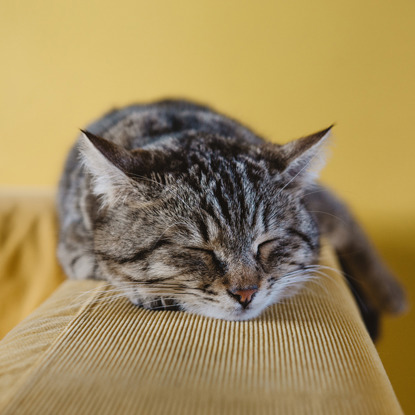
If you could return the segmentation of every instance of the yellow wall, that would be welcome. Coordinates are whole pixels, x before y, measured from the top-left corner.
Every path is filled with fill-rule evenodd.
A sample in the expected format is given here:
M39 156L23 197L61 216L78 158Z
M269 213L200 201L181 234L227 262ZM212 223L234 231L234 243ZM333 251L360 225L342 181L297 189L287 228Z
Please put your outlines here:
M168 96L181 96L205 102L243 121L272 140L282 142L336 123L332 156L322 178L348 200L386 258L413 292L415 287L411 274L414 255L415 225L414 111L415 107L415 24L415 3L411 0L350 1L310 0L273 1L217 0L146 1L128 0L109 1L3 0L0 5L0 185L55 185L66 153L80 127L111 107ZM385 323L385 338L378 349L406 413L415 413L412 392L415 370L414 353L415 347L414 314Z

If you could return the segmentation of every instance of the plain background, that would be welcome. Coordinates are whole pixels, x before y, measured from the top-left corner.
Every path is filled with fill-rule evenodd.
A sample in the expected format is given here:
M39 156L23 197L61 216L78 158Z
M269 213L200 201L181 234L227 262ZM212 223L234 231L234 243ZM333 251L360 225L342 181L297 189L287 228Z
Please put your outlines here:
M415 138L414 134L415 84L415 4L412 0L378 1L351 0L343 2L329 0L249 1L239 0L183 1L117 1L3 0L0 5L0 186L56 186L65 156L80 128L112 107L166 97L186 97L205 103L240 120L271 140L282 143L336 123L330 158L321 178L347 200L385 258L408 288L410 298L415 289L413 273L415 229ZM377 348L406 414L414 413L415 355L414 312L396 319L387 318L384 325L384 337Z

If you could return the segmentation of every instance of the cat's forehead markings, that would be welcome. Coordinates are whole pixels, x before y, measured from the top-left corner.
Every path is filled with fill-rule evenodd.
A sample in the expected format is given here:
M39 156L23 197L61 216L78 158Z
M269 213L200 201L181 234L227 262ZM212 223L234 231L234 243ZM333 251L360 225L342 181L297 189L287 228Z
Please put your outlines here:
M251 225L254 229L256 236L263 234L265 231L264 209L264 204L263 202L259 202L252 210L251 215Z
M220 235L220 230L215 221L214 219L209 216L207 216L206 219L206 223L209 237L210 241L214 241L218 239Z

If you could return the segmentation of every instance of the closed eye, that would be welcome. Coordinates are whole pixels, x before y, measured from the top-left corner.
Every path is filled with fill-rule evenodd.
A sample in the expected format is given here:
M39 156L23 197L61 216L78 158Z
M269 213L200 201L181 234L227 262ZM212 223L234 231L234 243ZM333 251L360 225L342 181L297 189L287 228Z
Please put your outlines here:
M226 263L224 262L220 259L218 257L214 251L209 249L197 247L190 247L188 246L184 248L186 249L204 254L209 256L213 264L216 268L218 270L222 273L225 273L227 269Z
M298 230L293 228L290 228L286 231L288 231L290 235L297 237L301 239L309 246L310 250L312 250L316 249L316 247L314 243L312 241L309 236Z
M257 252L256 255L258 259L262 252L263 253L270 251L274 245L274 243L278 241L278 238L272 238L274 239L267 240L259 244L257 248Z
M147 248L144 248L138 251L130 257L111 258L116 262L120 264L133 263L138 262L144 260L150 256L154 252L160 248L164 247L172 243L168 240L163 238L159 238L153 245Z
M187 246L184 248L190 250L194 251L203 252L211 255L215 255L214 251L209 249L197 247L193 247Z

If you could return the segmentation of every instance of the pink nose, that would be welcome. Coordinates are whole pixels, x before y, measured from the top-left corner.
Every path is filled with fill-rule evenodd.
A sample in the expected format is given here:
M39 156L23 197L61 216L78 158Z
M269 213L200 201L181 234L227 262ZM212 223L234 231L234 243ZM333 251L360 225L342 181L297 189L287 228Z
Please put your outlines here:
M238 288L228 290L228 293L234 298L245 308L250 304L253 299L254 296L258 290L259 289L255 286L256 287L250 287L246 289L242 289Z

